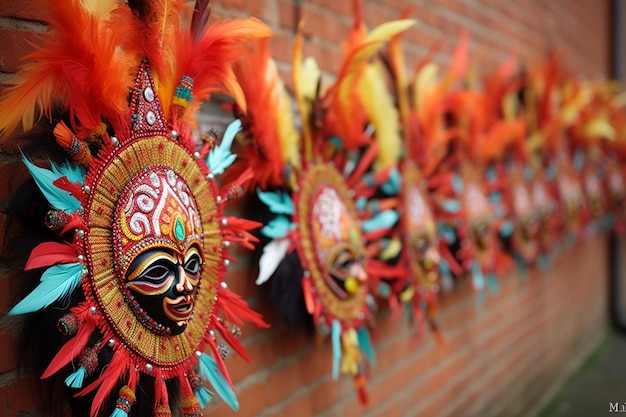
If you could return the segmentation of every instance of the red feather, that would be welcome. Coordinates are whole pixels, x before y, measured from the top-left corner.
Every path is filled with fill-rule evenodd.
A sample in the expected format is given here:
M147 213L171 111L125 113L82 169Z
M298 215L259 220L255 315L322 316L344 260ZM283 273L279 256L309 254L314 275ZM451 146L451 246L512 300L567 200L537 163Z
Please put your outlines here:
M218 297L217 304L223 311L228 320L238 325L242 325L243 321L242 320L251 322L262 328L267 328L271 326L264 322L261 315L251 310L246 302L242 298L228 290L218 287Z
M194 79L194 100L187 110L189 117L196 113L201 102L209 99L210 95L217 92L225 93L233 97L242 109L246 109L244 97L233 71L232 65L245 51L245 40L250 39L270 36L272 32L270 28L259 20L253 18L249 19L236 19L219 21L211 25L197 42L192 42L190 33L186 32L177 34L181 38L176 54L176 61L179 65L177 80L186 75ZM173 94L173 90L165 92L170 96L161 95L165 103L170 103Z
M76 335L65 344L57 353L41 376L42 379L47 378L56 372L78 356L89 340L90 336L96 327L96 323L92 320L87 322L82 322Z
M56 264L74 263L78 261L76 252L74 250L70 245L64 243L52 242L45 242L38 245L32 250L24 269L27 270L50 266Z

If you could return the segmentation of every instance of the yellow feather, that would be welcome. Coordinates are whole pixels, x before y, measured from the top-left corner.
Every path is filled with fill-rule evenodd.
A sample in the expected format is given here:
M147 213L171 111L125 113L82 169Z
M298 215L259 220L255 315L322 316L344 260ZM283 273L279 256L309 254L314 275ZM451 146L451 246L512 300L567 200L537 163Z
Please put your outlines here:
M299 133L295 126L295 123L291 105L292 101L282 81L279 76L274 60L270 59L267 69L266 77L272 79L276 80L276 86L273 93L278 96L276 101L277 107L275 114L277 115L277 132L279 137L281 150L282 155L285 161L294 167L300 168L299 139Z
M302 49L302 35L299 29L294 41L292 55L292 72L294 87L294 93L300 117L302 128L303 152L303 160L307 162L312 160L312 128L310 125L313 101L316 97L316 93L317 85L321 76L321 72L318 67L314 59L308 58L303 62Z
M376 139L381 145L374 166L375 170L383 169L398 162L401 151L401 140L399 115L394 103L393 98L386 85L381 64L377 61L366 66L363 74L359 82L358 89L361 101L370 122L375 128L375 135Z

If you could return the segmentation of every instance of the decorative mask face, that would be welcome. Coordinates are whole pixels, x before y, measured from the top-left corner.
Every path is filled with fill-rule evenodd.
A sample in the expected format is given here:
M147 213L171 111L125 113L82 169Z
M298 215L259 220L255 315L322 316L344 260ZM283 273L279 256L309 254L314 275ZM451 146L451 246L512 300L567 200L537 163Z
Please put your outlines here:
M123 274L125 279L122 290L131 308L143 325L156 332L177 335L184 331L194 311L195 300L204 261L201 246L198 208L186 183L170 169L160 169L156 166L152 173L140 175L128 184L121 198L120 226L121 234L119 238Z
M470 179L465 183L465 199L464 203L469 217L469 222L470 232L473 243L480 252L484 251L489 247L491 222L491 209L488 200L481 187L474 180Z
M301 243L298 247L300 258L305 268L305 274L310 275L316 300L322 305L323 316L347 321L362 320L366 309L365 300L368 291L364 260L365 253L362 236L355 206L351 199L344 179L338 171L326 164L318 164L309 169L299 184L299 192L297 198L297 214Z
M426 191L420 185L424 178L414 165L408 163L403 165L403 212L404 245L407 249L409 266L413 275L419 280L418 284L424 289L431 288L436 282L438 275L436 271L440 260L440 256L437 247L437 233L435 219L431 209L424 197Z
M360 234L356 221L348 210L345 202L341 200L337 192L333 187L326 185L321 185L313 195L312 220L311 225L316 242L315 251L323 272L323 276L330 289L341 299L345 299L356 293L367 279L363 265L363 257L358 244Z
M131 264L126 273L126 287L137 302L155 321L171 329L171 334L179 334L184 331L188 322L192 315L195 304L196 289L200 279L202 264L201 252L198 247L194 245L185 254L165 249L151 249L139 254Z

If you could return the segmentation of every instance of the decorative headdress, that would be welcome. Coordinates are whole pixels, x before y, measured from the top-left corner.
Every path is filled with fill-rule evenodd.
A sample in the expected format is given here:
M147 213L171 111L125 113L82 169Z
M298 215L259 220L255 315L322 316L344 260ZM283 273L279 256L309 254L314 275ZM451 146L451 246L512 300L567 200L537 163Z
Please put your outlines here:
M255 20L221 21L206 29L209 2L199 2L192 14L179 0L136 2L70 0L61 7L48 3L52 23L41 48L26 58L28 62L0 102L3 115L0 132L8 134L22 121L25 131L33 126L35 113L50 116L53 105L59 105L67 115L53 127L57 143L66 150L69 162L50 162L50 169L41 168L24 158L27 167L51 208L46 219L48 227L58 233L58 241L42 243L32 251L25 269L46 268L37 287L9 313L22 314L52 307L66 310L57 327L69 339L57 353L42 377L48 377L70 364L75 368L65 381L80 396L94 392L90 415L98 416L107 399L122 383L112 416L121 417L131 412L140 380L154 382L153 415L170 416L168 385L174 380L180 386L182 411L185 416L198 416L209 397L201 381L206 380L235 409L238 405L223 360L231 347L246 358L238 337L243 319L265 326L259 315L251 311L244 301L229 291L223 277L229 263L228 248L231 243L251 247L256 238L248 233L257 223L224 215L223 206L236 195L241 183L219 186L216 178L234 161L229 147L240 125L236 121L227 129L219 145L212 142L197 148L193 135L199 103L220 90L242 99L230 66L243 49L239 46L245 38L268 36L271 30ZM191 20L191 32L181 21Z
M338 377L340 371L354 376L361 401L365 402L363 355L374 361L367 325L371 318L367 280L368 256L364 246L370 235L390 223L385 212L365 219L360 203L380 179L364 174L376 155L376 145L363 150L372 140L364 129L366 122L365 113L358 96L357 86L366 62L390 36L407 28L413 22L401 21L385 24L368 34L358 20L351 34L346 57L337 80L323 96L319 96L320 73L313 60L302 61L302 40L299 34L294 45L293 68L295 94L302 124L302 132L297 134L289 112L278 112L289 107L289 99L263 45L257 49L257 55L238 68L237 74L243 85L249 111L243 119L246 126L250 147L241 153L247 157L244 163L265 174L259 178L257 195L275 217L265 225L261 232L272 240L265 246L260 260L257 284L262 284L276 274L277 269L292 267L284 278L293 292L290 297L301 297L318 333L332 338L333 354L333 376ZM286 309L287 305L279 305L286 317L296 313Z

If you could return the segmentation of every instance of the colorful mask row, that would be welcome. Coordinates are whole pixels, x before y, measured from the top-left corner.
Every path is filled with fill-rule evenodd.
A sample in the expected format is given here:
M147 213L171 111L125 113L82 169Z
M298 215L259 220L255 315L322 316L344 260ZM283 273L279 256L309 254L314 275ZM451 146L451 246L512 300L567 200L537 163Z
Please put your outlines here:
M269 36L269 29L256 20L223 21L208 27L206 2L198 1L192 14L181 1L113 3L101 9L92 1L70 0L66 8L51 7L51 29L42 48L28 57L26 66L0 101L0 133L9 134L21 123L26 131L32 129L35 112L53 117L49 133L66 152L68 161L50 161L50 170L23 159L51 209L45 221L58 238L34 248L25 269L46 268L36 289L12 309L12 315L62 307L59 330L69 338L45 371L44 377L74 367L65 383L82 395L94 395L90 416L100 415L110 404L115 417L131 414L142 382L153 384L152 413L159 416L171 415L171 382L180 389L183 416L199 416L209 397L204 380L236 410L238 404L223 361L231 348L247 357L238 338L243 319L266 327L259 315L228 290L225 280L231 243L249 248L262 239L257 284L276 285L286 298L302 301L276 303L288 321L301 316L294 309L302 306L319 335L330 338L333 350L333 378L343 373L352 376L361 401L366 403L365 378L375 357L368 329L376 319L377 300L389 305L393 318L405 309L416 324L415 340L426 322L436 333L437 294L467 275L476 291L497 290L497 277L516 261L523 269L544 265L567 236L573 240L612 224L625 229L623 161L626 157L626 118L611 92L585 85L559 71L553 58L520 80L510 60L480 89L463 86L470 41L462 36L448 70L440 76L434 63L420 65L409 83L399 38L414 22L407 19L388 22L368 32L362 22L358 5L338 78L322 91L322 75L314 61L302 58L302 36L296 36L293 52L293 83L296 112L263 38L246 45L245 40ZM199 103L216 91L231 95L236 119L219 139L199 135L196 117ZM250 232L262 224L225 215L224 206L245 192L256 195L270 218L256 235ZM377 55L388 42L389 80ZM84 27L98 34L96 41L84 38ZM106 400L113 391L120 391L113 405Z

